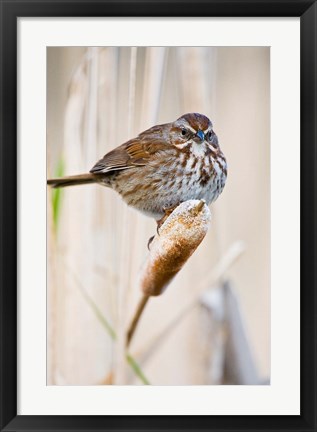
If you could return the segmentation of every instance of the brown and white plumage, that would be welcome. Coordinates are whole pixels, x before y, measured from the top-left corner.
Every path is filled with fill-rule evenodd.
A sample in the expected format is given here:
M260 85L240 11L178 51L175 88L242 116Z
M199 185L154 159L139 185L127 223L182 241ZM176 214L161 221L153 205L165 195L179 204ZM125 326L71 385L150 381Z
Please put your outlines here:
M216 200L224 188L227 175L227 167L225 158L219 147L217 135L213 132L211 121L205 115L189 112L172 123L157 125L141 133L135 138L121 145L108 153L94 165L89 174L67 177L60 179L48 180L48 184L57 187L89 183L98 183L110 187L119 193L127 204L157 219L161 218L164 214L165 210L176 206L181 202L191 199L204 199L208 204Z

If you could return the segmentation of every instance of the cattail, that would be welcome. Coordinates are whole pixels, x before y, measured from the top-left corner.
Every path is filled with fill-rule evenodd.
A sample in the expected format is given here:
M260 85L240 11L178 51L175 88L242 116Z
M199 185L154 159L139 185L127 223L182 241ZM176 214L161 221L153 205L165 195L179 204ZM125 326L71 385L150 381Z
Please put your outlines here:
M210 212L204 201L194 200L189 200L179 205L168 218L159 230L159 235L156 235L150 246L150 252L141 275L141 287L144 294L148 296L159 296L183 266L199 245L207 233L211 217Z
M207 233L211 219L211 214L204 200L190 200L180 204L167 219L159 230L159 234L155 236L150 246L150 252L141 273L141 287L143 294L127 333L127 347L130 343L136 327L149 297L160 295L194 252L197 248Z

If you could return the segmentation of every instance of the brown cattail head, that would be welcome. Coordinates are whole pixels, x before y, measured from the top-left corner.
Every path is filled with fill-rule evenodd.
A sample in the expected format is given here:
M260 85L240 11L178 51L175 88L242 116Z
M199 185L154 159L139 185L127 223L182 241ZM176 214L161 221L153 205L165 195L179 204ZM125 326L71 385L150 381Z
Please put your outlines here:
M159 235L156 235L151 244L150 252L141 274L141 287L144 294L148 296L156 296L160 295L193 253L201 242L207 233L211 218L210 212L207 206L203 200L190 200L180 204L172 213L164 223L159 231Z

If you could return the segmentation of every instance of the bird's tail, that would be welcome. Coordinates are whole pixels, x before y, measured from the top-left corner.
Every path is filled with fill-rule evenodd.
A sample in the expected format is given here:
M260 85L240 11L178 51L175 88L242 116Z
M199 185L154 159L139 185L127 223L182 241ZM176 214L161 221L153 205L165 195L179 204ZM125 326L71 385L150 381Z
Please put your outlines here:
M97 180L97 176L93 174L81 174L83 175L78 175L63 177L55 179L51 179L47 180L47 184L54 188L64 187L71 186L87 184L91 183L95 183Z

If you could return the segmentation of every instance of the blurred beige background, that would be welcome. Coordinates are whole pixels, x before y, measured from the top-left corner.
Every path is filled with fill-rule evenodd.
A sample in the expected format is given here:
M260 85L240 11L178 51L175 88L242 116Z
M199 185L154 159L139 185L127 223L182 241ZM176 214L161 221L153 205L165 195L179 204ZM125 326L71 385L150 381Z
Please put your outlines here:
M268 383L270 378L270 84L270 50L265 47L140 48L120 47L89 48L75 47L47 48L47 177L88 172L97 160L110 150L154 124L170 122L187 112L201 112L211 119L228 163L228 179L223 194L211 207L212 225L204 241L162 296L150 300L131 345L131 353L148 381L155 385L224 384L255 384ZM95 384L145 384L139 372L125 360L122 348L124 334L139 299L138 274L147 254L147 239L155 233L156 225L154 221L128 208L114 192L96 185L66 188L58 196L48 189L48 270L47 383L54 385ZM113 341L107 327L109 323L116 332L117 340ZM195 301L198 307L187 307Z

